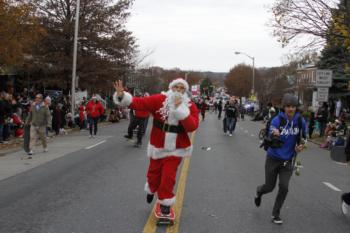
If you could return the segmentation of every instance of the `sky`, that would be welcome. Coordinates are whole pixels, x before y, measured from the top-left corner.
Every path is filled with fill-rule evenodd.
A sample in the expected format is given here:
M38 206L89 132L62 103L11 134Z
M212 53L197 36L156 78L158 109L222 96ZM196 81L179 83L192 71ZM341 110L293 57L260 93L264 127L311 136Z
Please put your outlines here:
M275 0L149 0L135 0L126 28L136 37L140 52L140 57L148 55L141 64L145 66L159 66L167 69L178 68L182 70L222 72L227 72L237 64L241 63L252 64L252 60L244 55L235 55L235 51L243 52L255 58L255 67L270 67L282 65L282 56L288 53L288 49L282 49L276 38L271 36L272 30L266 25L271 17L268 6L273 4Z

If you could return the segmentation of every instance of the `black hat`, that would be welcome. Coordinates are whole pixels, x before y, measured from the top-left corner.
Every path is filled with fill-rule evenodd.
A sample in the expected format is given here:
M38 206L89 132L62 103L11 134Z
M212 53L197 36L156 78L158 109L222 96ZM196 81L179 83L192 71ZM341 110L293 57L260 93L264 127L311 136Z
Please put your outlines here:
M297 106L299 105L298 100L298 99L295 95L288 93L284 94L284 95L282 99L282 106L290 105L298 107Z

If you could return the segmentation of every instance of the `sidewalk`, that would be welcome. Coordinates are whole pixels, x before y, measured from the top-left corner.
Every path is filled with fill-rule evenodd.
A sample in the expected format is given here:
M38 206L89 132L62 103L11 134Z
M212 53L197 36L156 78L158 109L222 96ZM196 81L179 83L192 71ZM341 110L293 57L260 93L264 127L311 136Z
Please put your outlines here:
M10 153L14 151L19 150L17 149L23 145L23 138L11 138L11 140L9 141L3 142L5 143L0 144L0 156L4 156L5 154Z
M22 150L23 150L23 138L12 138L9 140L2 144L0 144L0 157L5 156L10 153L16 152ZM49 138L46 142L51 143L55 138L65 136L65 134L62 134L56 135L53 133L49 133ZM79 126L75 128L71 128L65 129L68 135L76 132L80 132ZM108 125L113 123L106 121L108 122L103 122L99 123L99 126L103 126Z
M15 152L21 150L23 150L23 143L24 139L22 138L12 138L8 141L5 142L7 143L0 144L0 157L10 153ZM53 138L58 137L53 133L49 133L49 137L47 140L48 143L52 142ZM72 133L72 132L77 130L73 129L65 129L68 134ZM57 135L60 136L64 136L62 135Z

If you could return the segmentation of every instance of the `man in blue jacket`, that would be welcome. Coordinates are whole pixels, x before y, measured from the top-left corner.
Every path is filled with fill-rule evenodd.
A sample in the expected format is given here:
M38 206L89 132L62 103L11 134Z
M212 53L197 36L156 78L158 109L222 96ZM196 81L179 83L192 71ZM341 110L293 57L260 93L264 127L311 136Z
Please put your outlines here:
M297 153L301 152L305 147L304 143L301 143L301 137L305 138L306 132L306 128L305 121L297 110L298 100L294 95L286 93L283 97L282 102L283 110L272 120L269 131L270 135L283 142L281 146L272 148L272 146L268 148L265 166L265 184L257 187L257 191L255 199L255 206L260 207L262 195L272 192L276 185L277 177L279 177L279 188L272 213L272 221L276 224L283 224L282 220L280 217L280 210L286 198L288 191L289 182L293 172L294 166L294 159Z

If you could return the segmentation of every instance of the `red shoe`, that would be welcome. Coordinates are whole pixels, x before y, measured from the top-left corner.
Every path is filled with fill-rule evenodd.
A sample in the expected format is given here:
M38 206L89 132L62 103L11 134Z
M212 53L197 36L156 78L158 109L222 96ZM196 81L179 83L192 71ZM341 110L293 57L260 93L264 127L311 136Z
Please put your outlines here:
M158 202L156 205L155 210L155 214L156 218L161 219L165 218L170 220L174 220L175 218L175 214L173 208L170 207L172 206L166 206L162 205Z

